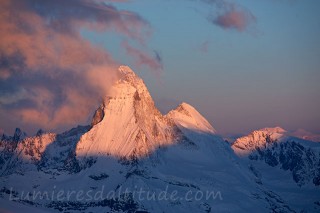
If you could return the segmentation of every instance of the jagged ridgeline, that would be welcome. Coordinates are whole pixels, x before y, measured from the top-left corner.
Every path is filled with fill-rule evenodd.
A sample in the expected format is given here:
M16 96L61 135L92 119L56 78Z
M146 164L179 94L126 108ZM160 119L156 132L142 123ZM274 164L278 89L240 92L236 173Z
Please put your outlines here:
M90 125L76 127L61 134L48 133L41 130L35 136L29 137L18 128L13 136L2 135L0 143L0 211L19 212L156 212L249 212L256 208L261 212L315 212L320 210L319 189L319 144L291 137L282 128L270 128L256 131L248 136L237 139L233 144L227 143L195 108L186 103L182 103L175 109L164 116L157 108L144 82L128 66L119 66L120 79L112 86L110 93L97 108ZM57 195L60 190L63 194L62 198L58 199ZM76 196L79 191L83 193L82 199ZM136 194L141 190L145 192L141 197Z

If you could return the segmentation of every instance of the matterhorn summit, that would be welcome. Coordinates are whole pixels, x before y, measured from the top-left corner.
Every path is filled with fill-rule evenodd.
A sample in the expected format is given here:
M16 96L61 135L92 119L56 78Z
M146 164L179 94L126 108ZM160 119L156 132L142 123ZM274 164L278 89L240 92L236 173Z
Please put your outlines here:
M181 127L190 128L204 132L216 133L212 126L191 106L185 103L181 104L176 110L171 111L168 115L164 116L155 106L154 102L147 88L142 79L137 76L128 66L120 66L118 70L120 74L120 78L111 89L111 95L106 98L103 103L97 110L93 119L91 130L82 136L76 148L76 154L78 159L89 157L109 155L121 157L128 157L133 155L140 156L145 156L159 147L176 143L181 136Z

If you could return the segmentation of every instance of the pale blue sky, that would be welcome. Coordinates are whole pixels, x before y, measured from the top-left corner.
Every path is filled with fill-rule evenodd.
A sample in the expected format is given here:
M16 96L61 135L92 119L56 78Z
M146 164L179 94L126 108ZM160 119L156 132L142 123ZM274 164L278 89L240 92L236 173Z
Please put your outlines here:
M160 78L146 68L142 69L135 67L131 59L124 55L119 46L121 39L108 35L97 35L90 37L96 42L103 43L114 55L118 60L131 66L143 77L158 106L162 111L166 111L182 101L186 101L197 108L213 125L220 133L245 133L252 130L268 126L281 126L286 129L291 130L302 128L311 131L320 132L320 97L319 92L320 68L320 19L319 10L320 2L316 0L299 1L281 0L253 0L235 1L248 10L256 17L256 23L247 30L242 32L232 29L224 29L210 23L207 19L209 12L215 8L198 1L156 1L142 0L116 4L121 8L137 12L151 24L154 33L147 42L149 51L156 50L162 56L164 68ZM201 45L207 43L207 51L201 51Z
M309 131L320 133L320 94L320 17L319 13L320 1L316 0L134 0L119 3L115 0L96 1L78 0L69 1L61 0L43 1L39 0L12 0L7 3L0 1L0 12L2 16L0 27L0 132L12 132L15 127L20 127L32 135L39 127L49 131L63 131L76 125L88 122L104 93L110 85L113 69L108 68L115 61L131 66L145 81L159 109L165 113L182 102L187 102L199 110L221 134L245 134L253 130L265 127L280 126L290 131L302 128ZM87 77L94 74L94 67L103 67L108 65L98 78L105 78L105 83L97 82ZM145 33L149 25L152 33L149 37ZM153 69L159 68L160 60L163 66L161 71ZM93 47L88 40L102 48Z

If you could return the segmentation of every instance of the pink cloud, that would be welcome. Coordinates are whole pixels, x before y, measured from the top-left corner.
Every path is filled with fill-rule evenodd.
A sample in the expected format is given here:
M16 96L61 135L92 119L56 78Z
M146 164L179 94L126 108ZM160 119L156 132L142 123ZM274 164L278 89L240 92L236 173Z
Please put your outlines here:
M8 123L18 126L23 125L28 126L33 125L49 129L63 128L82 123L86 123L88 117L99 104L98 102L107 94L111 85L117 78L117 71L118 64L106 49L94 45L84 38L80 33L82 29L88 29L93 31L116 32L126 38L142 43L149 37L151 32L149 24L144 19L134 12L124 10L120 10L104 1L74 0L23 0L0 0L0 90L4 92L0 93L0 115L5 115ZM0 125L4 125L2 118ZM108 2L118 2L113 0Z
M256 18L251 12L251 11L236 3L225 0L201 0L204 2L208 4L213 5L215 9L212 12L208 18L208 19L211 23L224 29L233 29L237 31L242 32L247 30L256 23Z
M231 10L226 11L222 14L217 16L216 18L212 20L213 23L223 28L228 29L234 29L241 32L247 30L249 25L257 20L256 19L250 12L242 10L235 9L231 9Z

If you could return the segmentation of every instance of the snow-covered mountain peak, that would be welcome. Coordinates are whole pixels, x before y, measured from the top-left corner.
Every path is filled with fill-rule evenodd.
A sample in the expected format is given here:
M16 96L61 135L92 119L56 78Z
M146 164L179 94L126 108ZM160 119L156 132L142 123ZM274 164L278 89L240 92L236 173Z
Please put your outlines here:
M118 84L122 84L123 82L127 82L131 84L131 85L137 89L140 88L146 88L144 83L142 79L137 75L134 72L130 67L123 65L121 65L118 69L118 70L120 74L120 80L116 83Z
M147 97L151 100L151 96L143 80L137 75L134 72L130 67L123 65L121 65L118 69L120 76L119 80L112 86L109 98L114 98L112 99L121 98L132 97L133 93L138 99L138 95ZM105 100L108 101L108 98ZM108 103L104 103L105 105Z
M136 76L134 72L130 67L125 65L120 65L118 69L121 74L128 75Z
M287 132L286 130L280 127L266 127L268 128L264 128L257 131L262 132L264 132L270 134L283 134Z
M270 137L270 139L274 140L274 141L279 139L287 135L287 131L280 127L266 127L268 128L264 128L257 130L256 130L249 134L254 140L258 140L262 138Z
M188 104L184 102L183 102L175 109L170 111L166 116L167 117L173 119L178 126L186 129L190 129L194 131L201 132L212 133L212 134L216 133L216 131L211 125L195 108Z
M277 167L277 169L287 171L286 173L292 176L293 181L300 187L311 183L316 186L320 186L320 173L318 173L320 164L319 159L319 148L318 144L292 136L290 133L279 127L274 128L266 128L254 131L247 136L239 138L233 143L232 148L237 155L257 165L261 166L262 162L271 167Z
M90 131L83 135L77 145L76 151L77 157L101 156L110 155L123 157L127 157L132 155L139 156L144 156L151 152L160 146L174 143L175 141L177 128L172 120L165 118L155 106L154 102L149 92L142 79L137 76L128 66L120 66L119 71L123 76L113 85L111 94L106 99L103 104L96 112L92 122L92 127Z
M265 128L251 132L249 135L245 136L239 138L233 143L232 148L237 155L244 156L248 155L258 149L262 150L263 149L267 149L281 143L290 142L294 141L304 146L311 147L317 147L317 143L309 143L312 141L308 138L304 138L303 135L298 135L294 133L289 132L284 129L280 127L276 127L272 128Z
M176 110L182 114L186 114L185 115L190 117L193 116L189 113L196 111L195 108L188 104L188 103L183 102L174 110Z
M96 112L92 122L90 131L83 135L77 145L76 154L79 158L85 158L95 156L102 156L109 155L121 157L139 156L144 156L149 154L159 147L165 145L170 145L176 143L183 131L214 134L216 131L202 115L194 107L184 102L165 116L157 109L151 96L146 86L141 78L137 75L127 66L119 66L119 72L123 75L113 86L110 94Z
M269 144L276 142L278 142L283 139L287 137L286 132L287 134L287 131L280 127L275 127L273 128L265 128L251 132L249 135L238 138L233 144L232 147L235 152L239 155L247 155L258 148L264 148Z

